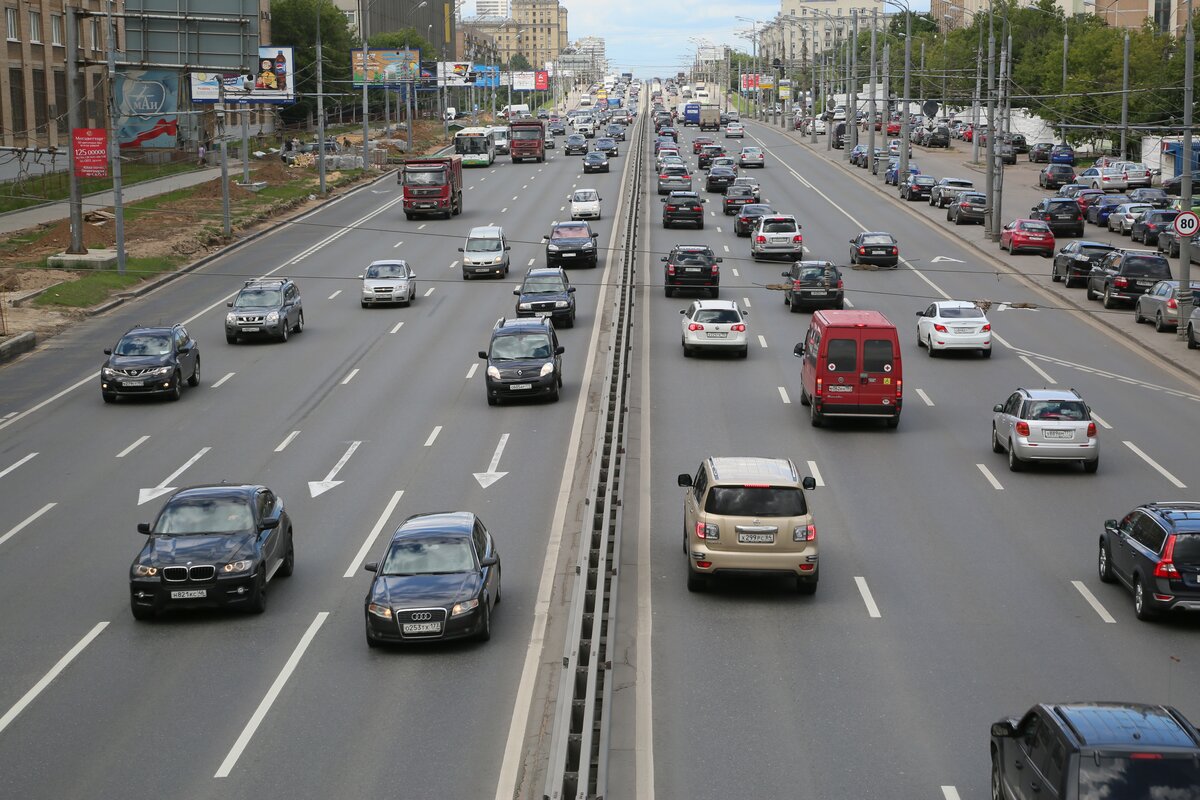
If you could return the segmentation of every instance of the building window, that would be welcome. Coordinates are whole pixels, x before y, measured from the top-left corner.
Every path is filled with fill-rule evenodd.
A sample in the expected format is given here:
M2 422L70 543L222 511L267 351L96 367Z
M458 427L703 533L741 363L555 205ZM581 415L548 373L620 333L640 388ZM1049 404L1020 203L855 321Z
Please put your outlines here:
M8 41L20 41L19 34L18 14L17 9L5 7L7 35Z
M93 17L91 20L91 31L92 51L99 51L103 50L103 41L101 37L101 32L100 19Z
M348 26L354 28L352 27L356 27L357 21L357 12L354 10L345 10L343 13L345 14Z
M41 28L42 20L40 11L29 11L30 42L36 44L41 44Z
M48 97L45 70L35 68L32 72L33 92L33 101L35 117L35 134L40 135L46 132L48 121Z
M10 100L12 112L12 120L8 130L18 136L24 136L26 124L25 109L24 78L21 68L9 68Z
M52 25L52 44L56 46L63 46L64 27L63 29L64 19L62 15L52 15L51 19Z
M66 136L67 126L66 115L60 112L67 107L67 89L65 71L56 69L53 73L54 91L54 117L53 122L59 137Z

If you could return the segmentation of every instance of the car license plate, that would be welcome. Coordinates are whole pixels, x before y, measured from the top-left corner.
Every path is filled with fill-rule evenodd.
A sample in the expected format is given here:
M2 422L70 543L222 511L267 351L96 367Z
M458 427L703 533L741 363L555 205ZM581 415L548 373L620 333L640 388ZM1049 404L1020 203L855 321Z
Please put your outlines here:
M727 332L707 332L706 334L707 338L714 339L727 338L728 334Z
M953 332L957 334L969 334L975 332L970 328L957 327L953 328Z
M145 382L141 380L128 380L123 382L123 386L129 386L133 387L138 386L144 386Z
M835 393L849 393L853 391L853 387L846 385L832 385L827 387L828 391Z
M420 203L416 205L419 208L427 209L436 207L434 203Z
M570 257L574 257L577 255L574 253L561 253L560 255L565 258Z
M1062 430L1048 429L1043 431L1043 437L1047 439L1064 440L1073 438L1073 431L1069 430Z
M442 628L441 622L424 622L422 623L406 623L402 624L402 633L407 634L434 633L440 632Z
M259 326L245 326L241 328L241 332L258 332L261 330Z
M808 293L811 296L827 296L828 292L824 290L809 290Z
M510 390L514 391L523 390L530 390L533 384L523 383L521 384L514 384L510 385Z
M683 270L688 273L698 273L703 270L699 267L687 267Z
M738 533L738 539L739 543L770 544L774 543L774 533Z
M535 311L535 317L542 318L550 317L552 314L552 312L546 311Z
M207 590L201 589L199 590L173 590L170 594L172 599L202 599L207 597Z

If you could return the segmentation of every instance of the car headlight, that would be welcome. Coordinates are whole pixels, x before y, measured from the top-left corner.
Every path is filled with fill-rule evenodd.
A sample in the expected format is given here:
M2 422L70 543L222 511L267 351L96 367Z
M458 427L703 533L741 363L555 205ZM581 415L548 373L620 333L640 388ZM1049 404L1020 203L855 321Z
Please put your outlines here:
M372 603L368 603L368 611L372 614L383 619L390 620L392 619L393 613L391 608L382 604Z
M554 364L551 360L543 365L540 371L540 377L544 377L553 373L554 371Z
M175 368L171 366L163 366L154 369L152 374L157 375L163 376L171 373Z
M555 308L566 308L570 305L567 301L561 300L555 302Z
M479 605L479 600L476 598L459 602L454 604L451 609L451 617L457 617L471 612L477 609Z
M102 377L109 378L113 377L116 374L114 370L107 366L102 368L102 372L101 370Z
M494 380L500 380L501 376L500 372L498 368L494 366L488 366L486 373L488 377Z
M518 308L522 310L530 310L532 303L523 302L518 304Z
M226 316L226 322L232 323L236 321L236 316L233 312L229 312Z
M139 564L135 564L132 569L132 575L135 577L155 577L158 572L158 568L154 566L150 566Z
M236 561L225 564L222 568L223 574L235 574L248 572L252 570L254 565L252 560L246 559Z
M266 322L274 322L278 321L279 317L279 313L276 311L270 311L266 316Z
M549 244L547 249L552 252L556 252L560 249L559 246L553 244Z
M592 249L594 246L594 242L590 241L587 242L582 245L582 249Z

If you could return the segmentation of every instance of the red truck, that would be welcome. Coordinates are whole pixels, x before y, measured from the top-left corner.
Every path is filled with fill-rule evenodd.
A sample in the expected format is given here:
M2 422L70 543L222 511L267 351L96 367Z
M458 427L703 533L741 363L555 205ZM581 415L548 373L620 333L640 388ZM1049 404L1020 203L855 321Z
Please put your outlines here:
M405 161L397 176L398 183L403 187L403 208L407 219L411 220L418 216L441 216L448 219L461 213L463 186L461 156L451 156L411 158Z
M531 158L539 162L543 162L545 157L545 131L541 121L533 119L515 120L509 124L509 141L510 153L513 163Z

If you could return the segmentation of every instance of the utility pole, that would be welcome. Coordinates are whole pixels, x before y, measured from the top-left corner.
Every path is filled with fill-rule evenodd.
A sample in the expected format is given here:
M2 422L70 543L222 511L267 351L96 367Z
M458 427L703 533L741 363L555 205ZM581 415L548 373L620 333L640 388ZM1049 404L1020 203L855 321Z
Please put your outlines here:
M972 164L978 164L980 147L979 140L979 130L980 114L983 95L982 88L983 27L979 24L979 40L977 50L977 61L975 93L972 114Z
M116 135L118 112L116 97L117 74L116 67L116 51L117 47L115 18L113 16L113 3L109 2L106 9L107 35L108 39L107 56L107 68L109 79L110 117L109 121L113 134L109 144L111 153L114 206L114 229L117 257L118 273L124 276L126 264L120 147Z
M897 182L908 176L909 149L911 140L910 136L911 74L911 28L912 12L906 7L905 12L906 29L905 38L905 45L904 94L903 109L901 117L901 142L897 176Z
M842 144L842 159L848 161L856 132L854 114L855 105L852 99L852 88L851 90L853 62L851 43L849 39L845 42L844 61L845 98L844 102L845 114L845 139ZM856 13L856 9L852 12L852 18Z
M1193 23L1193 0L1187 0L1186 7L1187 19L1185 37L1185 73L1183 103L1183 171L1181 179L1181 207L1185 210L1190 210L1193 203L1193 164L1194 158L1192 132L1193 117L1195 42ZM1191 237L1180 237L1180 318L1184 318L1184 309L1192 305L1188 301L1194 299L1191 287ZM1177 336L1182 339L1186 337L1186 325L1178 325Z
M363 72L362 98L363 134L362 153L364 170L369 169L369 133L368 100L368 22L367 13L369 9L369 0L360 0L360 9L359 18L361 29L361 37Z
M876 169L875 142L875 127L877 82L876 61L877 32L878 22L878 8L872 11L870 69L868 114L867 118L868 144L867 154L868 162L868 171L873 174Z
M813 46L810 56L811 78L811 94L808 117L810 130L810 144L815 145L817 141L815 124L819 86L817 71L817 47L818 41L817 24L814 19L813 26Z
M319 191L322 196L327 193L326 180L326 167L325 160L326 156L325 141L325 119L323 103L323 64L321 30L321 22L322 4L317 5L316 50L317 101L318 147L318 161ZM365 77L365 64L364 66L364 79Z
M1003 218L1003 200L1004 166L1002 154L993 142L1000 138L989 126L988 143L993 155L994 187L994 198L990 196L988 204L992 211L992 235L998 240ZM1002 46L1000 57L999 72L997 90L999 98L998 106L1001 113L1001 128L1006 129L1004 123L1004 110L1008 96L1009 58L1011 51ZM1007 47L1012 47L1010 37Z
M890 120L891 109L890 66L890 41L885 40L883 48L882 62L884 111L882 115L882 126L886 137L886 127ZM886 178L886 171L882 169L876 169L877 177L881 180Z
M925 42L924 39L921 43L920 57L919 76L918 90L919 104L923 110L925 103Z
M1067 93L1068 75L1069 32L1067 25L1067 20L1064 20L1063 50L1062 63L1062 91L1064 98ZM1064 118L1062 122L1061 141L1066 143L1066 122Z
M78 49L78 35L76 9L69 4L65 7L66 35L66 82L69 135L73 137L74 130L81 127L79 95L79 70L77 65ZM84 244L83 232L82 196L79 179L75 174L75 152L73 141L68 149L68 167L70 223L70 243L67 252L71 254L87 254L87 249Z
M1123 72L1121 118L1120 158L1124 160L1127 156L1128 118L1129 104L1130 37L1127 30L1124 35L1123 50Z
M994 133L995 101L993 90L994 78L995 40L991 17L989 16L988 65L987 86L987 140L985 156L986 176L985 191L987 199L984 227L988 240L995 241L993 234L993 224L995 220L994 207L994 176L995 170L994 149L995 137ZM977 129L973 135L973 141L977 141L980 134Z
M853 8L851 27L852 32L851 41L851 76L849 89L852 91L853 101L852 111L853 117L848 112L847 119L848 129L851 133L850 139L851 147L857 146L859 142L858 133L859 90L858 77L858 64L857 60L858 54L858 10ZM845 155L849 157L849 147Z

